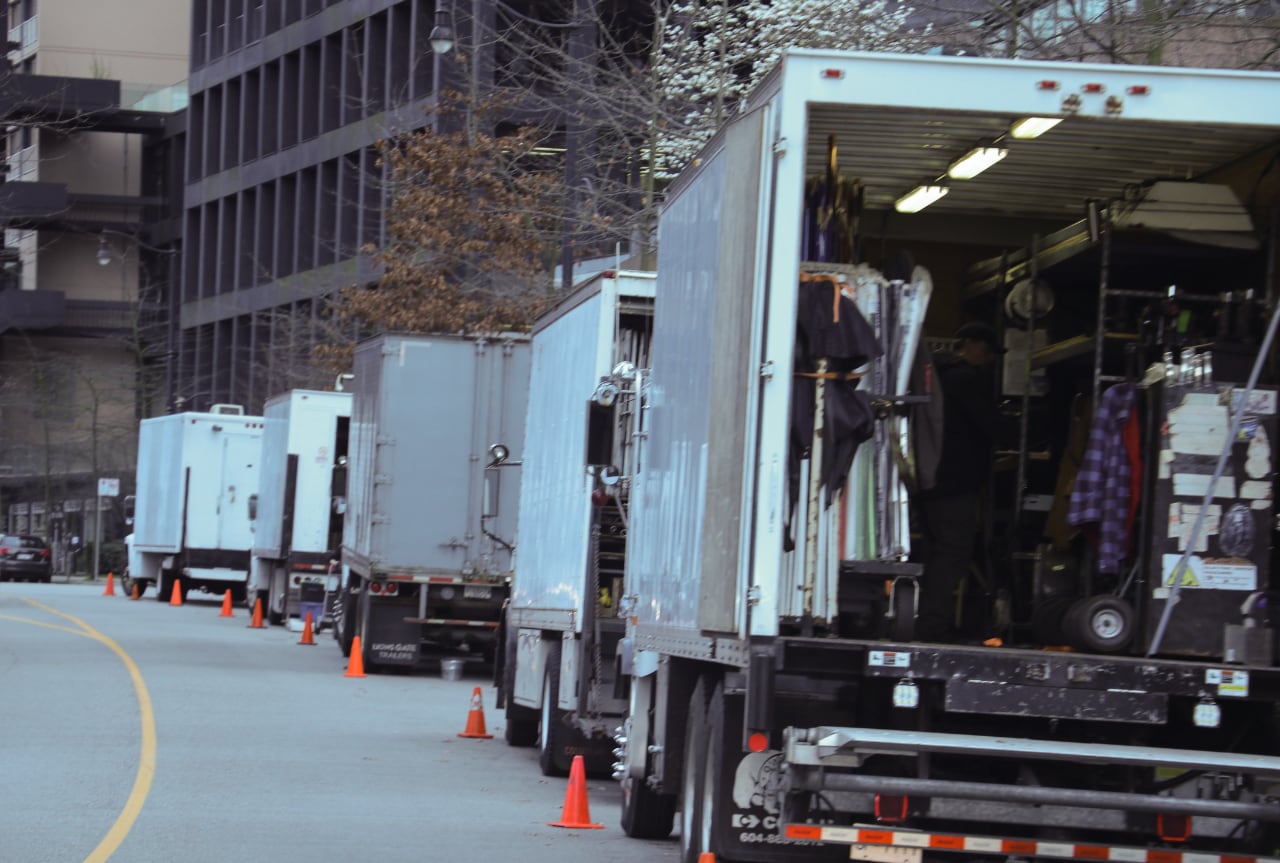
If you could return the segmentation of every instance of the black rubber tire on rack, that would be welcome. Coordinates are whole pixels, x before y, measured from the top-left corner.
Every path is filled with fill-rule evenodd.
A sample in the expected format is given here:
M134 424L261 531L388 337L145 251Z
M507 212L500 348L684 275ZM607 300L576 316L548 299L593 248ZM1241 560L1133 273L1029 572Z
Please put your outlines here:
M1107 595L1099 595L1087 599L1079 605L1072 619L1074 634L1080 649L1090 652L1108 654L1118 653L1127 648L1134 636L1135 622L1133 609L1127 601L1118 597Z
M701 854L710 850L702 834L704 786L706 774L708 733L707 722L707 684L704 676L694 687L686 717L683 761L681 767L681 789L680 798L681 828L680 833L681 863L698 863Z
M559 692L561 645L554 641L547 653L543 678L542 697L542 706L537 724L538 732L539 764L542 774L549 777L560 777L567 776L573 760L565 750L570 740L570 730L565 721L565 712L557 707L555 694Z
M515 747L532 747L538 745L539 739L539 713L534 709L516 705L511 702L511 695L508 693L505 718L504 738L508 745Z

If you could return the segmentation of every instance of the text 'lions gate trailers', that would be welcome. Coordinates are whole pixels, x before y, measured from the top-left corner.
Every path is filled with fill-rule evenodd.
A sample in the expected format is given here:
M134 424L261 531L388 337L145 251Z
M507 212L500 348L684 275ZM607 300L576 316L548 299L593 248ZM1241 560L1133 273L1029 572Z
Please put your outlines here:
M640 394L645 422L630 488L626 558L627 641L617 650L630 683L627 719L617 738L624 827L630 836L666 836L678 806L685 863L710 850L718 860L1043 858L1222 863L1275 855L1280 822L1279 681L1268 598L1275 390L1248 386L1258 367L1207 366L1182 337L1197 326L1242 322L1257 347L1275 286L1272 212L1280 131L1280 75L862 54L792 50L672 188L661 211L652 369ZM920 452L905 419L929 401L908 385L929 294L943 334L973 316L1002 326L1006 345L1045 337L1045 351L1011 353L1006 373L1082 363L1082 390L1141 381L1144 478L1131 567L1118 576L1086 567L1054 606L1049 572L1017 570L1020 533L1039 537L1045 514L1027 504L1039 481L1025 445L1013 451L1020 487L997 481L1021 511L1005 555L1015 607L995 629L1009 646L916 641L912 627L920 569L910 554L908 467ZM1058 309L1017 329L1004 312L1006 295L1026 278L1053 285ZM1055 400L1071 401L1073 376L1049 379L1021 397L1022 424ZM1185 311L1198 296L1238 312L1221 317ZM1066 423L1044 423L1019 438L1061 440ZM972 150L992 150L982 173L956 168Z
M335 606L335 634L345 654L359 635L365 670L417 665L424 649L492 659L501 610L509 595L520 482L519 446L523 437L529 370L529 336L503 333L495 336L385 335L360 343L355 352L347 483L348 506L342 545L343 583Z
M655 281L652 272L606 271L583 282L536 323L532 333L532 355L519 513L520 539L511 601L504 617L504 631L495 678L499 683L499 705L506 708L505 737L511 745L537 745L544 774L564 774L576 754L586 754L588 770L607 772L613 731L620 722L627 703L618 693L617 649L626 628L620 605L625 594L626 511L629 488L619 478L635 471L626 459L634 450L627 444L639 427L633 395L648 367ZM602 415L599 433L588 438L582 434L589 414Z
M156 584L158 600L170 602L175 581L183 598L191 587L221 596L229 588L236 603L245 599L253 534L249 510L251 497L258 491L263 417L244 415L240 405L214 405L209 413L181 413L140 421L134 531L131 547L131 577L144 592L148 585Z
M293 390L269 398L265 406L261 482L254 509L254 541L248 600L250 608L261 598L269 622L279 624L296 617L303 621L309 611L317 630L329 622L324 602L335 594L338 577L335 564L342 537L343 521L346 510L345 481L351 405L351 393L308 390Z

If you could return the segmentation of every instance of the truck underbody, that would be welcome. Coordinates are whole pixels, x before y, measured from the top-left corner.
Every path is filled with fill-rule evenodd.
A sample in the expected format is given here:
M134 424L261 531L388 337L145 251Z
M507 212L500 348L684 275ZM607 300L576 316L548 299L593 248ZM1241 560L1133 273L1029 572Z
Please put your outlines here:
M633 835L665 835L676 800L683 800L681 828L686 861L709 849L728 861L777 859L787 848L811 857L814 846L834 857L877 860L915 860L920 849L980 858L1007 855L1123 860L1243 860L1275 852L1280 836L1280 718L1276 711L1280 670L1127 657L1099 657L1039 650L781 637L738 647L751 655L746 666L669 656L650 675L634 679L631 714L620 744L650 766L647 775L624 775L624 821Z

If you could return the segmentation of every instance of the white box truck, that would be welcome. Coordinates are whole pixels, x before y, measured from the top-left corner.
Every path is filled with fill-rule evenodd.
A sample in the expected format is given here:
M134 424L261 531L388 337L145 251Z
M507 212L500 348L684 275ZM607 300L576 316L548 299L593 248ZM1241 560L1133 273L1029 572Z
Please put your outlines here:
M1020 259L1025 279L1059 261L1056 315L1082 314L1113 327L1121 311L1097 312L1100 292L1118 288L1138 321L1151 274L1175 271L1171 281L1275 295L1276 165L1280 155L1280 74L792 49L668 191L659 218L659 267L648 404L631 491L626 556L627 643L620 648L630 698L617 749L624 830L633 837L666 836L678 810L683 861L894 860L1092 859L1216 863L1273 860L1280 845L1280 669L1261 654L1190 658L1137 642L1134 621L1113 595L1085 627L1109 649L1045 650L1057 644L920 642L904 627L875 620L911 618L914 572L901 544L882 557L885 519L900 511L895 497L877 497L860 453L880 454L883 436L862 442L851 471L809 482L833 403L811 395L818 384L867 392L878 429L897 417L897 393L852 383L865 367L823 369L819 361L858 352L840 337L866 291L928 284L914 268L887 267L904 250L932 273L934 307L955 328L962 305L997 322L1011 270L984 286L969 277L981 262ZM1234 250L1187 240L1183 227L1122 249L1108 222L1141 221L1146 184L1171 177L1232 185L1261 230L1233 233ZM1274 621L1243 607L1209 620L1212 583L1188 582L1178 615L1228 637L1252 630L1274 638ZM1122 589L1135 605L1169 594L1178 577L1162 577L1158 555ZM1274 479L1264 438L1255 434L1258 493ZM997 150L984 173L951 170L974 149ZM1237 583L1272 598L1252 567L1239 566ZM1104 349L1103 333L1088 326L1083 354ZM1172 321L1196 319L1166 306L1154 301ZM1215 417L1237 402L1210 397ZM868 618L863 601L888 606ZM1211 472L1187 461L1174 470ZM1193 210L1192 228L1210 216Z
M253 535L249 507L258 488L264 418L245 414L239 405L214 405L208 413L187 412L142 420L140 424L132 556L137 562L137 571L129 574L142 591L155 584L157 600L170 601L175 582L183 598L193 588L221 596L229 589L235 602L245 600Z
M520 540L511 599L506 612L495 678L499 683L498 706L506 711L505 737L511 745L538 745L541 768L548 775L564 774L576 754L586 754L588 770L607 772L613 733L627 706L617 693L616 652L626 627L618 608L626 590L624 579L629 488L611 479L633 473L631 439L639 424L637 393L648 367L655 281L653 272L609 270L588 279L539 319L532 331L532 357L519 512ZM584 435L589 411L610 413L600 438L588 441ZM597 388L603 389L605 407L590 400Z
M348 505L342 544L343 583L336 603L334 634L347 655L358 634L366 672L393 666L414 667L425 654L492 660L502 605L509 596L521 473L518 451L523 436L529 371L528 335L503 334L488 336L428 335L384 335L358 344L355 355L347 487Z
M247 604L251 610L260 598L268 621L277 625L310 612L315 632L329 622L325 598L335 595L340 571L336 564L346 509L345 482L352 395L348 392L298 389L272 396L265 404L261 480L253 509L254 539Z

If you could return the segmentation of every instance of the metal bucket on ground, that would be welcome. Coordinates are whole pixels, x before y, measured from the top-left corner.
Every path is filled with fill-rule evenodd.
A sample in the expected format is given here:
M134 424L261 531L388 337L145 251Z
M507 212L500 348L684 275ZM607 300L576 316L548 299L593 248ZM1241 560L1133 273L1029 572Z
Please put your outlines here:
M441 675L443 679L451 681L456 681L461 679L463 675L464 660L460 659L441 659Z

